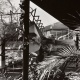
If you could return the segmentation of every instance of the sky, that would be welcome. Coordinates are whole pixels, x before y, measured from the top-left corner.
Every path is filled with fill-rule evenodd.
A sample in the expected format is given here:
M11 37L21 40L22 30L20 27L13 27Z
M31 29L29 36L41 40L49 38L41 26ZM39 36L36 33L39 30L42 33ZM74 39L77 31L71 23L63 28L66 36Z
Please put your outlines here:
M12 0L12 4L17 7L19 7L20 1L21 0Z
M0 7L3 9L7 9L4 11L6 11L10 10L11 6L9 2L7 1L9 0L0 0ZM21 0L10 0L10 1L15 8L17 9L19 7L20 1Z
M37 15L38 15L41 17L39 18L43 24L43 26L45 26L56 23L56 22L60 22L52 16L42 9L36 5L32 2L30 0L30 8L31 6L34 10L36 8L37 9L36 14Z

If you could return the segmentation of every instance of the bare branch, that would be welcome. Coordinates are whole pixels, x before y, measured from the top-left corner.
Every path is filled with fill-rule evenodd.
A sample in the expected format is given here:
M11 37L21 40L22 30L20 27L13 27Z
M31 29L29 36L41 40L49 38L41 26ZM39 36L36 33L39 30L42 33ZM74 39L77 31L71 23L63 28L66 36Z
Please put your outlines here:
M11 6L12 10L13 13L14 8L16 11L16 9L12 4L10 0L7 0Z

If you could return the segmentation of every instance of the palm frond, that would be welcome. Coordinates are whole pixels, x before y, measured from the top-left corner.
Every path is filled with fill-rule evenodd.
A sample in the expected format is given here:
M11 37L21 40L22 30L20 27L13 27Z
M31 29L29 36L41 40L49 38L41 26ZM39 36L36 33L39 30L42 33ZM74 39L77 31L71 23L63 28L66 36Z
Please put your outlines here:
M40 62L38 65L36 70L38 71L39 69L40 73L38 74L39 76L39 80L44 80L46 77L47 74L47 79L49 77L52 70L54 71L54 75L53 73L54 76L56 71L55 70L56 67L56 70L60 70L58 68L67 60L65 59L61 58L63 59L59 58L59 56L49 56L51 57L46 57L48 58L44 59L44 61Z
M69 13L68 14L68 15L79 21L80 21L77 17Z
M61 19L64 21L70 22L77 23L76 21L67 19Z
M80 18L80 14L77 10L76 12Z
M32 73L30 75L32 74L32 78L36 75L36 78L32 79L34 80L45 80L46 79L47 80L51 77L49 76L53 76L53 79L59 71L60 73L61 71L59 68L64 64L62 63L66 62L71 55L75 55L73 54L77 52L74 51L76 51L74 47L75 46L72 46L68 44L65 43L67 42L60 41L56 41L54 45L52 42L53 48L51 49L58 48L56 50L58 51L54 52L54 50L50 50L52 51L51 55L45 56L44 57L44 58L41 63L40 61L36 66L35 68L34 66L34 70L36 70ZM46 46L49 46L48 48L49 48L51 47L48 45L46 45L46 40L43 42L45 42L45 46L43 45L42 49ZM44 54L45 51L46 52L47 49L45 48L43 53L42 51L41 53L40 51L40 54ZM56 56L53 54L58 54ZM29 79L31 80L31 78ZM41 55L40 56L41 58Z

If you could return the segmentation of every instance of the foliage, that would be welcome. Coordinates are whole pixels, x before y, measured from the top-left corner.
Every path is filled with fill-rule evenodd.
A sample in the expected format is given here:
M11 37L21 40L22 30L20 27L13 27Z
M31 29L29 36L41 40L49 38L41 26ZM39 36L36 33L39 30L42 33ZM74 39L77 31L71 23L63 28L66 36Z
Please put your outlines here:
M15 11L17 11L17 7L13 4L13 0L0 0L0 12L4 13L2 14L10 12L10 10L14 12ZM19 1L20 0L18 0L18 1Z
M32 61L30 61L29 64L30 65L29 70L29 77L28 75L29 80L49 80L51 77L51 80L57 75L57 74L62 73L62 69L61 71L60 68L63 64L63 63L67 61L68 60L67 56L66 58L63 58L59 56L49 56L45 58L44 59L43 61L38 63L34 62L33 63L34 63L36 64L32 64L33 59L34 60L35 59L31 58Z
M44 61L40 62L38 65L36 70L40 73L38 73L39 77L38 75L39 80L44 80L45 79L49 80L50 76L53 76L53 79L56 75L57 74L60 72L63 72L59 69L60 67L67 59L68 58L64 59L59 56L50 56L46 58L45 57Z
M11 40L18 40L19 33L19 29L17 32L16 29L18 27L16 23L11 23L13 24L7 24L4 29L3 31L5 32L3 34L5 39L10 41Z
M7 39L10 39L10 40L17 40L19 35L19 28L18 27L20 26L18 24L19 24L19 21L18 20L20 18L18 14L18 19L17 19L17 15L14 15L12 14L12 20L11 20L11 15L9 15L10 14L10 10L12 13L19 13L19 9L21 8L15 5L13 5L14 4L14 1L13 0L0 0L0 13L2 15L1 21L3 23L3 26L1 27L2 29L1 31L2 31L2 34L1 35L3 37ZM16 31L16 28L18 28L18 31ZM10 19L11 20L10 22L8 20ZM15 20L18 22L15 22ZM8 14L7 16L6 14ZM19 1L19 0L18 0ZM17 3L16 4L17 4ZM18 4L19 5L19 4ZM8 22L7 22L8 21ZM17 24L16 24L17 23Z
M32 80L51 80L57 76L57 75L62 73L63 74L61 69L60 68L61 66L64 67L66 66L62 66L69 58L71 56L76 55L76 49L74 48L75 47L65 43L63 41L59 41L50 39L43 38L41 42L41 47L39 51L39 53L36 59L36 61L33 60L35 59L30 59L29 64L30 62L29 66L30 64L31 68L28 69L30 69L29 74L29 79ZM35 62L36 64L35 65L30 63L34 62L33 63ZM61 50L60 51L58 50L57 49L57 48ZM32 58L33 58L33 56L29 57ZM32 68L34 69L32 71L31 67ZM65 55L64 53L65 50ZM61 43L63 42L63 44ZM66 50L67 48L67 52ZM37 61L38 59L38 63Z

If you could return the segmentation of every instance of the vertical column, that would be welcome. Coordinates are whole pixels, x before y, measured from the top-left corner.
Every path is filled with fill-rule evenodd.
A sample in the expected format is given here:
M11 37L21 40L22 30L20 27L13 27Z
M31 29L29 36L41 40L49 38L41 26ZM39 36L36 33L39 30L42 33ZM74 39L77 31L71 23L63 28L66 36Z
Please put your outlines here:
M80 32L78 35L78 48L80 51Z
M76 48L79 49L78 44L78 39L79 41L78 37L78 34L76 34Z
M2 63L1 59L1 55L0 57L0 68L2 64L1 61ZM0 46L0 56L1 54L1 44Z
M29 3L29 0L24 0L22 4L22 9L26 12L22 14L24 15L24 20L22 16L22 19L23 19L24 30L23 31L24 31L24 34L23 37L25 37L23 38L23 42L24 42L24 49L23 49L23 69L25 70L23 71L23 80L28 80L28 76L27 76L28 75L28 61L29 61L29 44L28 44L29 41L28 41L28 36L29 36L29 19L28 18L29 18L29 8L28 8L30 3ZM24 4L27 3L27 5ZM26 1L28 1L26 2ZM27 7L27 8L26 7ZM27 10L26 9L27 9ZM27 72L27 73L26 73Z
M1 42L1 56L2 54L1 59L1 67L5 67L5 39L2 39Z
M10 10L11 22L12 23L13 22L12 19L12 11Z
M1 36L0 41L1 39L0 48L0 68L4 67L5 65L5 42L3 38L4 36L4 26L1 33ZM1 16L1 21L2 19L2 14Z

